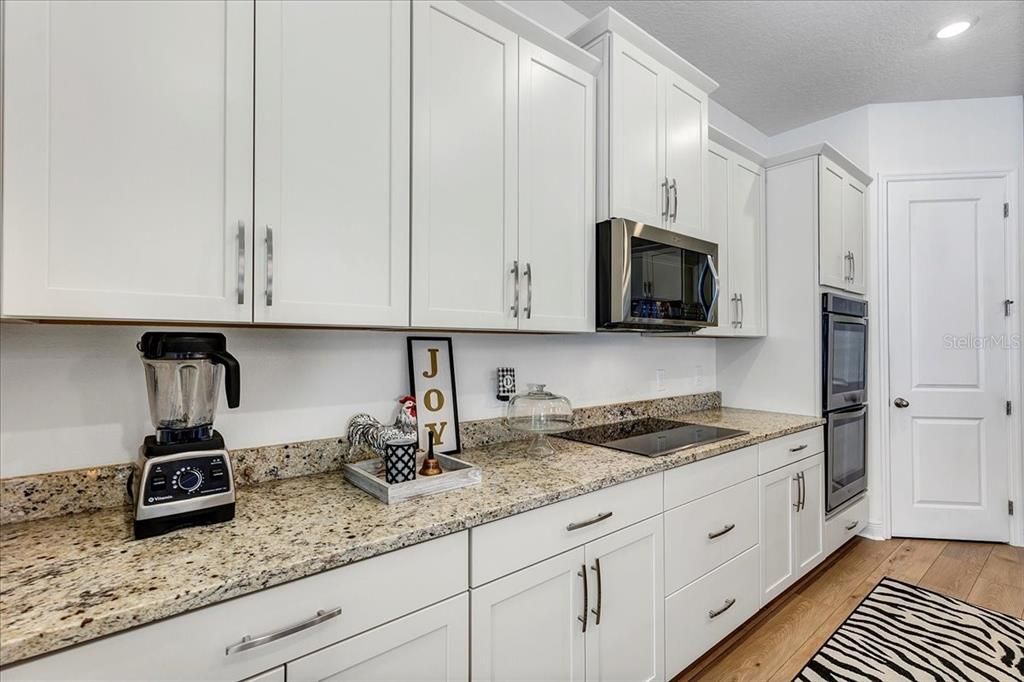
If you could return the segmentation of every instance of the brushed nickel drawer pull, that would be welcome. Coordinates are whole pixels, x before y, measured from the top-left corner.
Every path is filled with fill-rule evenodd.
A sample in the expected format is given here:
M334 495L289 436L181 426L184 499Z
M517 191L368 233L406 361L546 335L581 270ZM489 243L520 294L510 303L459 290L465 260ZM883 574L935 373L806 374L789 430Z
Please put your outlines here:
M723 607L719 609L715 610L711 610L708 612L709 618L713 619L721 615L730 609L736 602L736 598L728 598L725 602Z
M735 528L735 524L728 524L722 528L724 529L714 532L709 532L707 535L708 539L715 539L724 535L730 532Z
M582 631L584 634L587 630L587 625L589 616L588 607L588 583L586 575L586 567L584 563L577 575L583 579L583 616L577 616L577 618L582 624Z
M844 530L848 531L852 530L857 527L859 521L855 520L846 525Z
M590 519L583 521L569 523L566 527L566 531L574 531L608 519L613 516L613 512L609 511L609 512L602 513Z
M230 655L252 649L284 638L313 627L342 614L342 606L329 610L318 610L316 616L307 620L264 635L254 637L249 635L244 636L241 641L226 648L225 655Z
M806 449L809 445L805 443L795 447L789 448L789 452L794 453L799 452Z

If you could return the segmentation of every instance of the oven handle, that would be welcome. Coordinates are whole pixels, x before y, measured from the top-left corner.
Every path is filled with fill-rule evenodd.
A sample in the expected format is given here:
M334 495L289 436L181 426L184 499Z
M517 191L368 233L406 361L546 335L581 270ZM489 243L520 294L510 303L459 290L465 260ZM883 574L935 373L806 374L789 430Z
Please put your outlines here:
M707 254L707 270L709 270L713 278L713 291L712 298L706 309L707 321L710 323L716 321L712 316L712 310L714 310L720 294L720 279L714 264L714 259L712 255ZM703 300L703 285L701 288L701 297Z

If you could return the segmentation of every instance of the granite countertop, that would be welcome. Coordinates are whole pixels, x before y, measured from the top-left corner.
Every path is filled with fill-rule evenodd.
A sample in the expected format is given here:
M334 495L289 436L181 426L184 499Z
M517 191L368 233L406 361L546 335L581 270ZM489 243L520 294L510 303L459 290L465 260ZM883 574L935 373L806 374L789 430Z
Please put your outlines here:
M526 440L463 450L461 457L481 467L482 484L390 507L345 482L338 471L238 488L236 520L219 525L183 530L143 541L132 541L131 518L124 509L113 509L8 525L0 528L0 666L164 618L667 469L823 424L822 418L726 408L681 414L684 421L741 429L749 434L652 459L565 440L556 441L556 454L543 457L526 456Z

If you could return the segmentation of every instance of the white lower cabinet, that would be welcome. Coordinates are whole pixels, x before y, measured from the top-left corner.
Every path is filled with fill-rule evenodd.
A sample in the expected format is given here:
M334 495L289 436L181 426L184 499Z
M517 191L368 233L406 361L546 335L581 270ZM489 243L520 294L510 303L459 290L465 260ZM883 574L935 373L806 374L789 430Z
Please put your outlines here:
M281 666L256 675L248 678L242 682L285 682L286 678L285 673L285 666Z
M581 681L585 679L585 636L583 620L591 618L584 603L586 560L584 547L578 547L471 591L472 635L472 679L476 681L545 681L550 680Z
M757 579L759 555L757 546L752 548L668 597L665 606L665 646L666 670L671 676L683 670L758 611L760 603Z
M824 559L824 552L823 455L819 453L759 476L761 571L761 604L765 605L780 594Z
M664 680L663 655L663 579L662 516L656 516L472 590L472 672L473 680L588 680Z
M825 550L825 556L829 555L838 549L853 537L862 531L867 524L868 504L867 498L865 497L857 502L835 514L825 522L824 538Z
M322 680L360 682L456 682L468 679L469 665L469 596L464 593L457 596L291 662L286 667L288 682L318 682Z

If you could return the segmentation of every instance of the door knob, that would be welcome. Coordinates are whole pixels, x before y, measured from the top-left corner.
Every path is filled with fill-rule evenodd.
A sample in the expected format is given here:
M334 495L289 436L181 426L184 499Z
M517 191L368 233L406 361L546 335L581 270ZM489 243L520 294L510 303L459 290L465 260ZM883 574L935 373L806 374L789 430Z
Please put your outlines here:
M904 408L909 407L910 403L902 397L899 397L894 400L893 404L898 408Z

